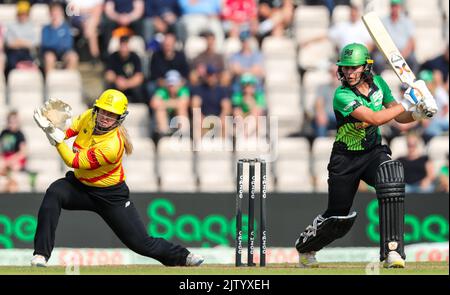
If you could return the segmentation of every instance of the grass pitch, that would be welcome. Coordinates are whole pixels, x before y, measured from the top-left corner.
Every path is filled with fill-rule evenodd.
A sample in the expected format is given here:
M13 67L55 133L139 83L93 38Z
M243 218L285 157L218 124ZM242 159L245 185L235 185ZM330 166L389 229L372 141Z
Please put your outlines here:
M243 267L237 268L232 265L205 265L195 268L189 267L166 267L158 265L139 265L117 266L81 266L78 272L82 275L363 275L368 274L366 270L367 263L322 263L319 268L311 269L305 269L297 268L296 264L270 264L264 268L256 267ZM449 266L448 262L408 262L405 269L387 269L379 268L379 274L384 275L449 275ZM45 268L18 267L11 266L2 266L0 269L0 275L62 275L66 274L66 268L59 266L53 266ZM374 274L369 267L369 274Z

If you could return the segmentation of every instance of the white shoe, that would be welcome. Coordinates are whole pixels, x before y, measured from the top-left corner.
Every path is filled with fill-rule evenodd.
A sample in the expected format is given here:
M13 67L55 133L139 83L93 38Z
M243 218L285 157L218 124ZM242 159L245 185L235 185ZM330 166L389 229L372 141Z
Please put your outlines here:
M190 253L187 257L185 266L197 266L201 265L204 261L204 258L198 254Z
M401 257L399 253L395 251L390 251L388 254L388 255L384 262L383 267L386 268L405 268L405 260Z
M32 259L31 260L31 266L36 267L47 267L47 262L44 256L40 255L34 255Z
M299 267L302 268L318 268L319 266L318 261L317 261L315 256L316 252L314 251L310 251L312 252L303 253L299 253Z

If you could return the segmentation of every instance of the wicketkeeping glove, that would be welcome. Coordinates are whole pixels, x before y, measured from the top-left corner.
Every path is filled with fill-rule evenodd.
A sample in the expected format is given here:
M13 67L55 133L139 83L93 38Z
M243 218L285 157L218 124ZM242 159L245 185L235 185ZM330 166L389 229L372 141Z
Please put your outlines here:
M46 117L53 125L55 127L61 130L65 130L69 122L72 117L72 108L66 103L61 100L57 99L50 98L44 105L41 109L42 115Z
M44 131L51 145L52 143L55 147L56 143L60 143L64 140L65 136L65 135L64 131L60 130L60 129L53 126L53 123L48 120L42 113L41 108L37 108L34 112L34 113L33 117L38 126Z

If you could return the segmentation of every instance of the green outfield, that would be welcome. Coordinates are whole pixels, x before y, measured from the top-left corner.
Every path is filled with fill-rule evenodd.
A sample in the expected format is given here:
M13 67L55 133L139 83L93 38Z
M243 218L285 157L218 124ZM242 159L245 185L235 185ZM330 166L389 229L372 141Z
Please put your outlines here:
M256 267L249 268L245 267L238 268L228 265L205 265L197 268L175 267L165 267L157 265L140 265L118 266L83 266L79 268L79 274L84 275L161 275L235 275L241 274L246 275L362 275L366 274L367 263L323 263L320 268L312 269L302 269L298 268L293 264L271 264L264 268ZM410 262L405 269L379 269L381 275L389 275L393 274L398 275L449 275L449 266L448 262L419 262L421 263ZM53 267L41 268L2 266L0 269L0 275L64 275L67 268L57 266Z

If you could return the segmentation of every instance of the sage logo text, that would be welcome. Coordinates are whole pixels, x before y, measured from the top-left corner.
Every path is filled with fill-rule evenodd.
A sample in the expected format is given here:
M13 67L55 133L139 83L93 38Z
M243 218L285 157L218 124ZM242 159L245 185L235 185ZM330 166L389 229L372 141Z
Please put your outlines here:
M22 242L29 243L33 241L37 225L37 221L35 217L30 215L22 215L18 216L15 220L10 219L8 216L0 214L0 248L5 248L7 249L14 248L14 244L13 239L15 239Z

